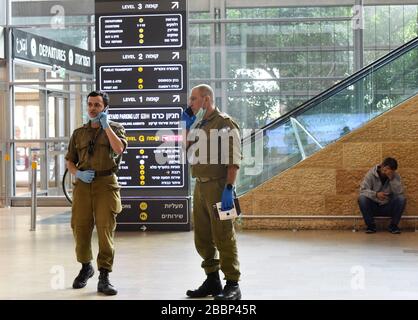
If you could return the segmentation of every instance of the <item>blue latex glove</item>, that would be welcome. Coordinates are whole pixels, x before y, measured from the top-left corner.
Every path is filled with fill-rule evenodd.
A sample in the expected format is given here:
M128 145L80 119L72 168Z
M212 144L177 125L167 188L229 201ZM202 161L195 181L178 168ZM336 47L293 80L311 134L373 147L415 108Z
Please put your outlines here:
M221 203L221 208L223 211L232 209L234 205L233 199L234 197L234 193L233 195L234 190L233 188L229 189L225 186L222 196L222 201L221 199L222 205Z
M102 127L103 129L107 129L109 126L108 120L108 116L107 112L102 112L99 114L100 118L99 119Z
M182 114L182 122L183 120L186 124L186 129L189 130L190 130L191 126L192 126L196 119L196 117L191 110L191 109L189 106Z
M77 170L76 174L76 178L80 179L81 180L86 183L91 183L93 180L95 175L95 171L91 170L89 170L83 171Z

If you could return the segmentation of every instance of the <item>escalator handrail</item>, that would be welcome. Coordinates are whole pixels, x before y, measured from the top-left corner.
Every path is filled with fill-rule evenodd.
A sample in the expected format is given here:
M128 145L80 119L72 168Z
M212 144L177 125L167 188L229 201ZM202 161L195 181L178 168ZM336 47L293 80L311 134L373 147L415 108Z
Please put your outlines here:
M418 47L418 36L403 45L395 49L384 56L353 74L344 79L312 98L303 103L299 106L286 113L258 130L257 129L259 135L261 130L263 133L272 127L288 121L291 117L295 117L306 111L325 100L341 91L357 82L359 80L389 63L408 52ZM257 132L253 132L252 134L242 139L243 144L249 140L252 141Z

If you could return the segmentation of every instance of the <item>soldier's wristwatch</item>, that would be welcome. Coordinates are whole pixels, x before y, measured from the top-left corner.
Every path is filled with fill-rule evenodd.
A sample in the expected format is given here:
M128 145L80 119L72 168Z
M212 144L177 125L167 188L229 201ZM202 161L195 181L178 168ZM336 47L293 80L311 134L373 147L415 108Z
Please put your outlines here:
M234 186L232 184L228 184L227 183L226 188L229 190L233 189Z

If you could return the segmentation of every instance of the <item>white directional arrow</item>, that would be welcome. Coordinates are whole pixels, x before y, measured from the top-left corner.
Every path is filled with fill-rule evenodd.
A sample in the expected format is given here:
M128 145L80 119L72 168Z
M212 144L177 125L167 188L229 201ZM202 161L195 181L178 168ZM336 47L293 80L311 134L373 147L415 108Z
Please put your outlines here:
M147 229L147 228L144 224L140 229L145 232Z
M172 2L172 9L178 9L179 7L179 3L177 0L176 2Z
M173 95L173 102L180 102L180 95Z
M180 52L172 52L173 56L172 55L172 60L178 59L176 60L180 59Z

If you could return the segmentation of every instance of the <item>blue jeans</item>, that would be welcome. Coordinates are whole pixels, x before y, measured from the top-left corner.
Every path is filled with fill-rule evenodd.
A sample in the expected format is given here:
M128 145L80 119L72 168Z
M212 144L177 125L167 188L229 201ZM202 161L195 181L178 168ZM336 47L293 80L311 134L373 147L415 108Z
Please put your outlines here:
M360 195L358 199L358 203L365 222L368 227L375 228L374 216L387 216L392 218L391 224L397 226L400 221L402 215L406 205L406 198L403 196L398 196L391 198L387 204L383 205L379 205L378 203L363 195Z

